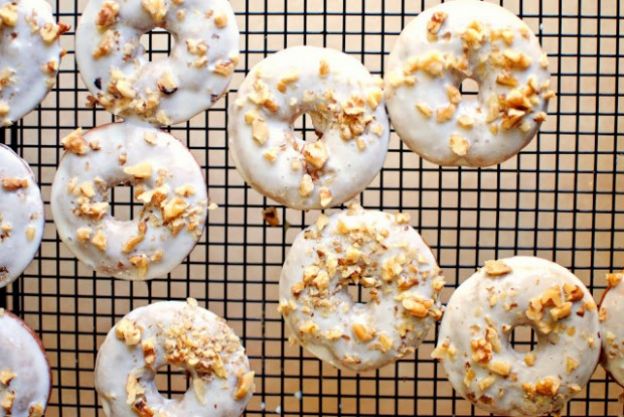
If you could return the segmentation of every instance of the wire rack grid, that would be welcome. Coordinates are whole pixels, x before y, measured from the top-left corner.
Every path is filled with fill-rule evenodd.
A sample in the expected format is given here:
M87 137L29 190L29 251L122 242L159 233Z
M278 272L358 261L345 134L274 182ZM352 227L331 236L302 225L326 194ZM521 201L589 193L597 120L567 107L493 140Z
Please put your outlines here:
M241 31L242 62L236 73L229 96L217 103L215 107L170 131L191 149L204 169L211 197L221 208L210 213L205 235L186 261L164 279L131 283L98 276L79 263L58 239L48 206L51 184L61 153L59 139L77 127L90 128L113 120L107 112L86 106L87 92L75 68L73 31L61 39L67 51L56 86L41 105L13 127L0 131L0 141L10 145L32 165L46 201L46 228L41 251L21 279L0 292L0 304L22 316L41 336L53 369L53 389L47 416L103 416L93 385L93 369L97 348L112 325L131 309L156 301L192 297L226 319L243 339L256 374L256 394L248 406L247 415L337 416L376 415L465 416L484 415L454 393L439 366L430 357L436 335L433 331L415 355L378 371L358 375L335 370L290 343L276 308L280 268L294 236L318 215L276 207L281 224L272 228L263 221L262 210L274 204L247 187L235 170L227 152L227 106L247 71L267 54L300 44L334 47L360 58L371 71L382 76L386 58L403 26L424 9L439 1L397 0L231 0ZM493 169L440 168L424 161L404 147L394 134L383 171L360 198L364 207L411 213L413 222L435 252L448 280L443 300L486 259L529 253L553 260L573 270L599 298L604 290L604 272L624 268L624 158L624 119L622 115L624 42L620 42L623 3L618 0L504 0L500 4L518 14L538 35L549 57L553 83L558 93L537 139L517 157ZM620 389L598 368L588 387L571 402L564 413L573 416L604 416L621 414ZM186 377L175 369L159 372L158 385L162 394L178 398L186 388ZM152 61L167 55L173 41L165 31L153 31L142 38ZM87 0L54 0L59 18L75 27ZM134 210L130 188L117 187L112 197L114 215L130 219ZM518 349L529 349L534 340L530 334L518 334L513 339ZM307 134L313 129L305 118L298 127Z

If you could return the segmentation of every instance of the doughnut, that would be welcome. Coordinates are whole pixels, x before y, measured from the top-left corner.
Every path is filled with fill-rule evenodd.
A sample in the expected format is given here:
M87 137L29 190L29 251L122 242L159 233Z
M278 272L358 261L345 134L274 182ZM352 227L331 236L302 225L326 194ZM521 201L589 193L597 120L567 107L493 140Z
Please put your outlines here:
M52 212L59 236L79 260L102 274L130 280L142 280L163 277L180 264L191 251L203 233L208 207L208 199L204 177L197 162L186 148L171 135L152 127L121 123L101 126L84 133L80 128L62 139L66 152L60 163L52 186L51 203ZM134 202L142 208L135 219L127 221L118 220L109 213L109 192L115 185L134 185Z
M0 309L0 416L21 417L43 417L51 390L51 374L50 367L40 340L22 320L7 311Z
M55 83L61 58L65 53L60 45L59 37L69 29L68 25L55 21L50 4L44 0L0 0L0 126L8 126L28 113L41 102Z
M376 369L413 353L442 314L438 300L439 293L444 286L444 281L431 250L409 223L410 219L408 214L389 214L352 205L349 209L330 216L321 215L315 224L302 231L295 239L281 273L279 289L280 298L279 309L291 333L310 353L340 369L361 372ZM357 285L369 302L354 300L348 291L349 285Z
M589 380L598 363L600 352L600 338L597 306L590 293L580 280L564 267L538 257L517 256L494 261L486 261L484 266L459 286L450 299L440 326L438 345L431 356L440 360L454 389L462 396L480 408L496 415L517 416L557 415L571 397L582 390ZM524 353L515 350L509 341L514 329L526 325L534 330L538 343L532 351Z
M601 302L599 312L599 316L601 324L602 344L603 353L602 358L602 365L616 381L620 385L624 386L624 323L622 319L624 311L624 284L622 280L624 273L613 273L607 275L608 288Z
M427 160L440 165L453 166L461 165L479 167L495 165L512 157L529 143L546 117L547 103L555 95L551 89L547 55L542 51L538 40L526 24L511 12L495 4L473 0L458 0L437 5L422 12L403 30L389 58L386 72L385 87L388 110L394 128L407 146ZM479 87L479 96L462 96L459 87L465 79L475 80Z
M365 189L382 168L388 148L389 126L383 102L382 81L372 77L366 68L354 58L335 50L306 46L289 48L270 56L252 68L239 90L238 97L230 107L229 146L238 171L247 183L262 194L288 207L305 210L333 207L347 201ZM305 141L292 125L304 112L310 116L318 139Z
M239 58L238 46L239 33L235 16L228 0L89 0L78 26L76 36L76 59L83 81L93 95L92 99L114 114L126 118L140 119L156 125L170 125L186 121L213 105L226 91ZM140 36L155 28L163 28L171 34L173 39L169 57L151 63L140 42Z
M211 312L198 306L196 300L190 299L186 302L176 301L159 302L133 310L112 328L98 351L95 369L95 386L103 405L104 414L108 417L164 416L169 417L239 417L254 392L254 372L250 370L248 359L238 337L225 321ZM180 400L165 399L158 391L155 381L156 373L167 365L185 370L190 379L189 388Z
M38 186L33 173L28 164L9 148L4 145L0 144L0 288L5 286L12 282L23 272L33 259L40 246L44 229L44 206Z

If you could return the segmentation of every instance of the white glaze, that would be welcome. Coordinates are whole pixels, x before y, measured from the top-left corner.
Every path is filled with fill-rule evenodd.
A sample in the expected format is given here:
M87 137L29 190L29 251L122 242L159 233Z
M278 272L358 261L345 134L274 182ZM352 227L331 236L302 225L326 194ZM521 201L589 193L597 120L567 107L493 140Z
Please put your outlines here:
M382 168L388 146L389 126L382 99L381 81L375 79L358 60L335 50L304 46L285 49L268 57L253 68L239 89L238 98L230 107L229 146L238 170L248 184L261 193L289 207L299 209L315 209L340 205L365 189ZM316 143L307 143L293 128L293 122L304 113L310 114L315 128L323 136ZM328 158L317 159L316 165L304 156L309 146L320 146ZM349 127L349 120L345 119L346 113L358 107L361 112L358 124L362 129L356 128L357 136ZM302 193L300 186L307 181L314 189ZM254 131L267 133L262 139L254 138ZM321 74L321 63L325 63L326 74ZM369 96L374 96L371 104L367 103ZM350 100L358 102L355 106ZM333 98L327 97L332 92Z
M95 371L95 387L102 401L105 414L110 417L134 417L138 415L150 415L166 417L234 417L240 415L253 394L253 379L247 379L247 391L240 391L243 374L253 378L249 363L239 339L225 321L208 310L197 306L194 299L187 303L176 301L159 302L133 310L109 332L98 353ZM159 394L154 379L158 370L168 365L185 369L191 379L188 390L181 400L166 399ZM145 393L129 399L128 382L134 378ZM221 357L223 374L219 376L204 366L214 364L217 357ZM177 348L186 348L195 346L177 359L173 359L172 352L178 352ZM178 334L188 338L186 344L177 339ZM136 328L138 333L134 339L128 338ZM142 407L146 414L141 414L133 409ZM198 359L199 363L193 364L193 359ZM199 356L194 354L203 350ZM149 350L150 341L153 351Z
M4 402L14 395L12 405L8 410L0 406L0 417L41 417L46 407L51 388L50 373L49 365L40 341L21 319L0 309L0 377L14 375L7 385L0 383L0 401Z
M102 126L81 134L75 132L68 138L75 138L74 142L64 139L65 145L69 150L61 160L52 188L51 205L53 216L61 239L82 262L101 273L125 279L147 279L163 277L179 264L190 252L203 232L207 211L208 199L204 177L199 166L189 151L171 135L152 127L122 123ZM109 213L108 198L110 188L123 183L135 184L135 204L143 207L139 215L132 221L118 221ZM163 210L174 201L179 201L183 210L179 216L163 216ZM140 234L139 226L141 222L147 225L143 240L133 249L123 246ZM130 170L145 163L151 170L146 178L139 178ZM96 245L98 231L107 238L104 250ZM86 152L83 156L75 153L80 144ZM185 196L180 187L188 187L193 193ZM79 238L81 228L85 233L83 240ZM148 262L146 271L141 259ZM102 214L89 216L94 210ZM89 195L92 187L94 196ZM149 194L156 190L156 195Z
M428 160L441 165L489 166L503 162L519 152L535 135L541 123L547 108L548 99L552 94L548 87L550 77L547 58L542 51L538 40L525 23L509 11L495 4L473 0L458 0L447 2L425 10L404 28L389 58L385 77L388 110L394 127L401 138L412 150ZM503 109L515 107L502 105L489 117L491 100L499 101L497 97L507 97L515 89L526 89L530 79L534 81L539 91L531 97L532 107L517 123L509 122L511 128L502 127L502 121L506 119ZM479 98L463 96L449 121L437 122L436 110L447 107L451 102L446 87L451 86L458 88L465 78L472 78L479 83ZM508 51L520 52L532 61L527 69L511 69L507 71L517 80L517 88L496 83L504 68L493 63L497 51L504 55ZM484 43L479 47L467 47L462 37L474 21L482 25ZM443 70L437 75L433 64L433 76L423 67L412 72L409 67L418 60L422 63L427 62L428 54L438 54L442 59ZM428 30L434 16L446 16L437 33L433 35ZM491 40L492 33L508 29L510 45L503 39ZM459 116L467 116L475 123L472 128L461 127L458 123ZM423 104L434 113L429 117L416 108L417 104ZM452 134L463 138L454 149L451 143ZM464 60L467 66L459 69L452 64Z
M9 24L0 16L0 126L8 126L28 113L42 101L55 82L61 57L63 52L58 37L70 27L62 23L56 24L50 4L44 0L0 0L0 15L4 16L8 14L17 16L15 24Z
M104 108L125 118L139 118L158 125L168 125L183 122L210 107L226 90L238 60L239 31L232 8L227 0L90 0L80 21L76 36L76 57L82 78L90 91ZM169 58L150 63L139 40L141 35L157 27L162 27L173 35L173 45ZM177 89L170 94L159 88L159 82L166 75L170 76ZM107 54L96 59L93 52L109 40L111 49ZM118 80L122 80L130 93L116 88ZM108 13L109 20L99 20L101 9ZM225 26L217 28L217 22L224 22ZM159 11L163 13L162 21L158 15ZM216 73L223 68L224 74Z
M4 145L0 144L0 287L4 287L15 280L26 268L31 262L40 246L44 229L44 207L40 192L33 173L28 164L10 149ZM25 186L17 189L5 188L4 182L14 180L25 180Z
M494 276L489 273L487 264L464 282L452 295L441 323L438 344L433 356L440 359L451 383L457 392L481 408L495 414L518 416L536 416L557 414L571 397L587 384L598 362L600 351L599 323L596 305L590 293L580 280L564 267L540 258L519 256L501 260L512 272ZM562 303L571 303L570 315L554 320L554 304L543 305L543 317L530 319L528 315L530 303L541 299L551 289ZM513 349L509 341L509 335L516 326L531 326L537 335L537 346L528 357ZM539 386L546 390L548 386L547 378L553 378L560 383L557 390L545 391L550 395L542 395L534 391ZM510 365L509 374L505 376L491 370L496 363ZM485 341L485 347L475 349L472 344L478 341ZM474 356L488 351L491 356L481 360L481 356ZM574 289L576 297L569 296L569 289ZM547 385L539 385L541 381Z
M354 206L329 217L321 216L317 224L306 229L297 236L287 257L280 278L280 309L291 332L309 352L339 368L359 372L376 369L412 353L419 345L441 314L437 300L444 283L433 254L417 232L409 224L409 217L401 214L394 215ZM364 293L369 292L369 303L359 303L348 294L347 285L357 281ZM407 308L410 299L430 302L420 317L413 316ZM358 337L354 325L362 325L365 335L369 330L370 336ZM327 276L327 285L321 284Z
M600 313L603 355L602 359L602 363L605 368L618 383L624 386L624 283L621 281L624 277L623 273L609 274L609 288L605 294L600 306Z

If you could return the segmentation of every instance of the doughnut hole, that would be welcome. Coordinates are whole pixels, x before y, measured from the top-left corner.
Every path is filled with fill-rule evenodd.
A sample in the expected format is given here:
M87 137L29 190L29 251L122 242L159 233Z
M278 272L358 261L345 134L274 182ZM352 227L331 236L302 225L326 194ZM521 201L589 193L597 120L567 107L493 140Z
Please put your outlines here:
M190 379L187 373L184 369L170 365L166 365L158 369L155 379L155 385L160 395L164 398L179 401L183 399L185 392L189 389Z
M141 203L136 201L133 197L135 192L135 188L134 185L121 183L111 188L108 194L108 200L110 207L110 212L113 217L120 221L131 221L139 217L140 210L144 207Z
M350 281L347 287L347 291L350 297L355 303L366 304L371 301L371 296L369 290L365 289L361 285L354 282Z
M301 138L306 142L310 143L315 142L323 137L324 132L319 129L314 123L314 118L307 111L297 116L297 117L292 124L293 130L298 133Z
M517 353L524 354L534 351L538 342L537 333L530 325L517 325L508 333L508 340L511 346Z
M150 62L156 62L164 60L168 58L172 49L174 48L175 42L175 37L169 32L163 28L157 27L143 34L140 39L140 43L145 50L145 55Z
M462 95L469 96L474 96L478 95L479 91L479 85L478 81L472 78L464 78L459 87L459 89L462 94Z

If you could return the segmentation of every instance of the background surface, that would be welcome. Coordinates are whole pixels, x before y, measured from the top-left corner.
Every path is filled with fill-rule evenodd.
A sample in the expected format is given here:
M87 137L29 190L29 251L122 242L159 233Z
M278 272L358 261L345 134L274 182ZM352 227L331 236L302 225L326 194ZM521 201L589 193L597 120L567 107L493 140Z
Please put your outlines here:
M430 359L435 332L414 356L379 371L357 375L334 370L290 343L276 309L279 270L294 236L318 215L278 208L280 227L265 226L262 211L273 204L245 186L227 153L226 108L247 71L269 53L300 44L334 47L359 57L373 73L381 75L388 54L402 28L424 8L439 2L414 0L232 0L241 30L242 60L232 84L231 94L209 111L171 129L173 135L189 146L204 168L211 196L220 208L210 213L205 235L186 262L165 279L132 283L97 276L75 260L57 237L48 206L52 178L62 153L58 140L78 126L89 128L113 120L106 111L86 107L87 93L75 67L73 31L61 38L68 51L55 89L38 108L13 128L0 131L0 140L12 146L31 164L40 182L46 203L47 226L41 252L20 281L0 293L3 304L22 316L42 337L53 369L53 390L47 416L103 416L93 388L93 368L98 346L114 323L129 310L159 300L197 298L200 304L225 317L244 341L256 372L257 391L248 408L248 415L406 415L482 415L453 392L441 368ZM600 299L605 286L604 273L624 267L624 141L623 94L624 42L617 37L624 27L620 0L504 0L503 5L521 16L540 38L550 57L553 85L559 96L551 102L550 116L537 139L516 158L492 169L440 168L421 160L393 137L384 170L360 199L364 207L411 213L414 224L435 251L448 281L443 300L485 260L517 254L538 255L571 268ZM617 415L623 409L617 398L622 390L598 368L588 387L571 402L565 414L577 416ZM158 381L161 392L177 397L187 388L184 375L162 371ZM55 7L61 19L75 27L86 1L56 0ZM165 56L171 41L163 31L142 37L154 60ZM130 188L118 187L113 195L114 214L125 219L131 217ZM516 334L518 350L530 350L530 334Z

